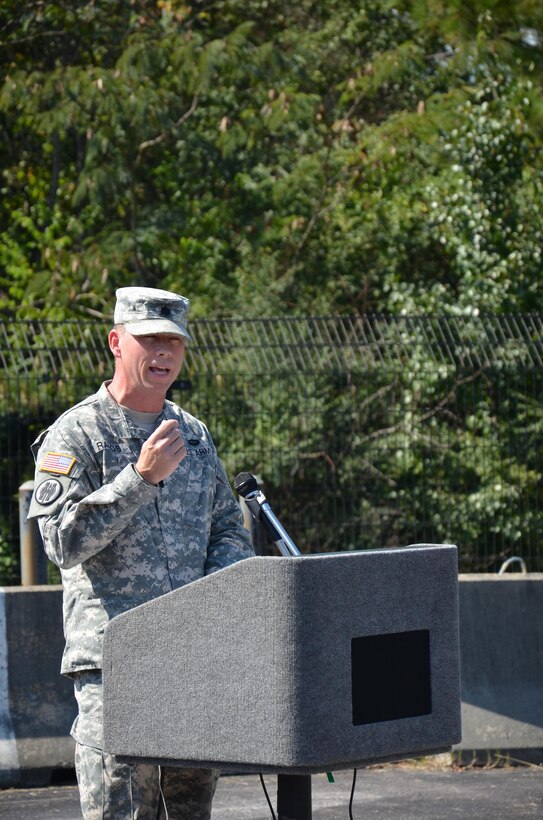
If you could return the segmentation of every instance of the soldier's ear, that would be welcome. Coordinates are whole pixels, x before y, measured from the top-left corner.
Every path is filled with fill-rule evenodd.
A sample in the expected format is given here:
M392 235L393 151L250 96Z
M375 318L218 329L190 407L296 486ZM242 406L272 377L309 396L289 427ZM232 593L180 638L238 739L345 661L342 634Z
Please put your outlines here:
M115 328L110 331L108 338L109 346L112 352L114 357L119 358L121 357L120 342L121 333Z

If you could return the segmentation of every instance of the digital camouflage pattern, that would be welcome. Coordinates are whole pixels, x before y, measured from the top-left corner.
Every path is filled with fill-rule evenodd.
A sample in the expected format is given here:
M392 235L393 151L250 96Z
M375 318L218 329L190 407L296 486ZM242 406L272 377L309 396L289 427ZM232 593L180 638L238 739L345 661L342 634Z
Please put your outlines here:
M175 767L159 767L145 762L130 764L123 762L101 750L102 724L102 678L99 670L79 673L75 676L75 692L79 707L79 715L72 733L76 741L75 759L82 812L85 820L154 820L161 817L179 820L210 820L213 797L219 774L217 769L199 769Z
M133 469L147 434L127 417L102 384L98 392L64 413L32 446L36 461L35 489L28 516L39 520L47 556L60 567L64 591L65 650L61 670L65 675L101 667L102 635L110 618L253 554L249 536L242 523L242 516L206 425L167 400L156 425L164 419L177 419L188 453L174 473L158 486L149 484Z
M216 769L202 769L162 768L143 763L133 765L122 763L111 756L90 747L76 744L76 763L82 812L85 820L169 820L210 820L212 801L219 773Z
M123 324L128 332L134 335L139 335L165 333L179 334L189 341L193 341L187 330L187 319L191 301L181 295L155 288L137 287L124 287L116 290L116 302L114 316L114 325Z
M197 820L209 820L218 771L206 769L159 768L147 763L128 766L102 750L102 638L107 621L116 615L253 554L247 531L243 528L241 511L231 490L206 426L171 402L166 402L155 426L165 419L177 419L188 453L170 477L157 486L147 483L134 468L148 433L135 425L108 393L105 383L99 391L63 414L32 446L36 461L35 488L28 517L38 517L47 555L60 567L64 591L64 624L66 644L60 671L73 676L79 711L71 732L76 742L76 764L82 812L86 820L142 820L163 817Z

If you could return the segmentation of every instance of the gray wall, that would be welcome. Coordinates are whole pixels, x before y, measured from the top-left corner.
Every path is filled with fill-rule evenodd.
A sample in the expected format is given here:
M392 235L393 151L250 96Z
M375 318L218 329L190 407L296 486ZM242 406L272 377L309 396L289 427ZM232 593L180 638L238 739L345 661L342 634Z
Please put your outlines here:
M465 753L497 750L507 755L543 760L543 700L541 696L543 677L543 574L514 574L505 575L460 575L460 624L462 691L462 742L455 748ZM40 785L48 782L53 770L73 767L73 743L68 733L76 711L71 681L58 673L63 646L60 587L11 587L0 589L0 786Z
M59 674L60 662L64 644L62 624L62 592L60 587L14 587L0 588L0 786L25 785L40 785L48 783L53 769L73 767L73 742L68 734L75 715L75 705L72 682Z
M526 574L513 573L500 575L461 575L459 592L462 696L462 742L458 748L462 750L497 750L514 757L543 759L543 574Z

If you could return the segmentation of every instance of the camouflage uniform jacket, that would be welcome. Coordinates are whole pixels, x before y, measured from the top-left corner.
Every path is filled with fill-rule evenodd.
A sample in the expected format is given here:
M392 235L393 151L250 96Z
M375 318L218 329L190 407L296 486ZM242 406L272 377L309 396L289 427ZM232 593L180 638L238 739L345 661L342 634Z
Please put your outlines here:
M116 615L253 554L247 531L242 527L242 516L206 426L168 400L158 421L177 418L188 453L173 474L158 486L147 483L133 468L147 434L133 425L109 394L105 384L96 393L63 414L32 446L36 461L35 489L28 518L38 517L47 555L61 570L64 593L64 627L66 643L61 669L64 674L101 667L102 636L107 622Z

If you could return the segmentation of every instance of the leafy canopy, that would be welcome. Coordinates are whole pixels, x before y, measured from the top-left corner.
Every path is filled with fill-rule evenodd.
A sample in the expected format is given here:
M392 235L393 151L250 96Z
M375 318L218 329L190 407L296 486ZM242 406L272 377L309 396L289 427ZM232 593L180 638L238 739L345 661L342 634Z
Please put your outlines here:
M337 312L530 311L542 304L541 249L543 11L536 2L389 2L249 0L182 3L175 0L7 2L0 8L0 106L2 197L0 204L0 291L6 312L26 316L110 315L115 286L137 283L178 289L192 297L194 316Z

